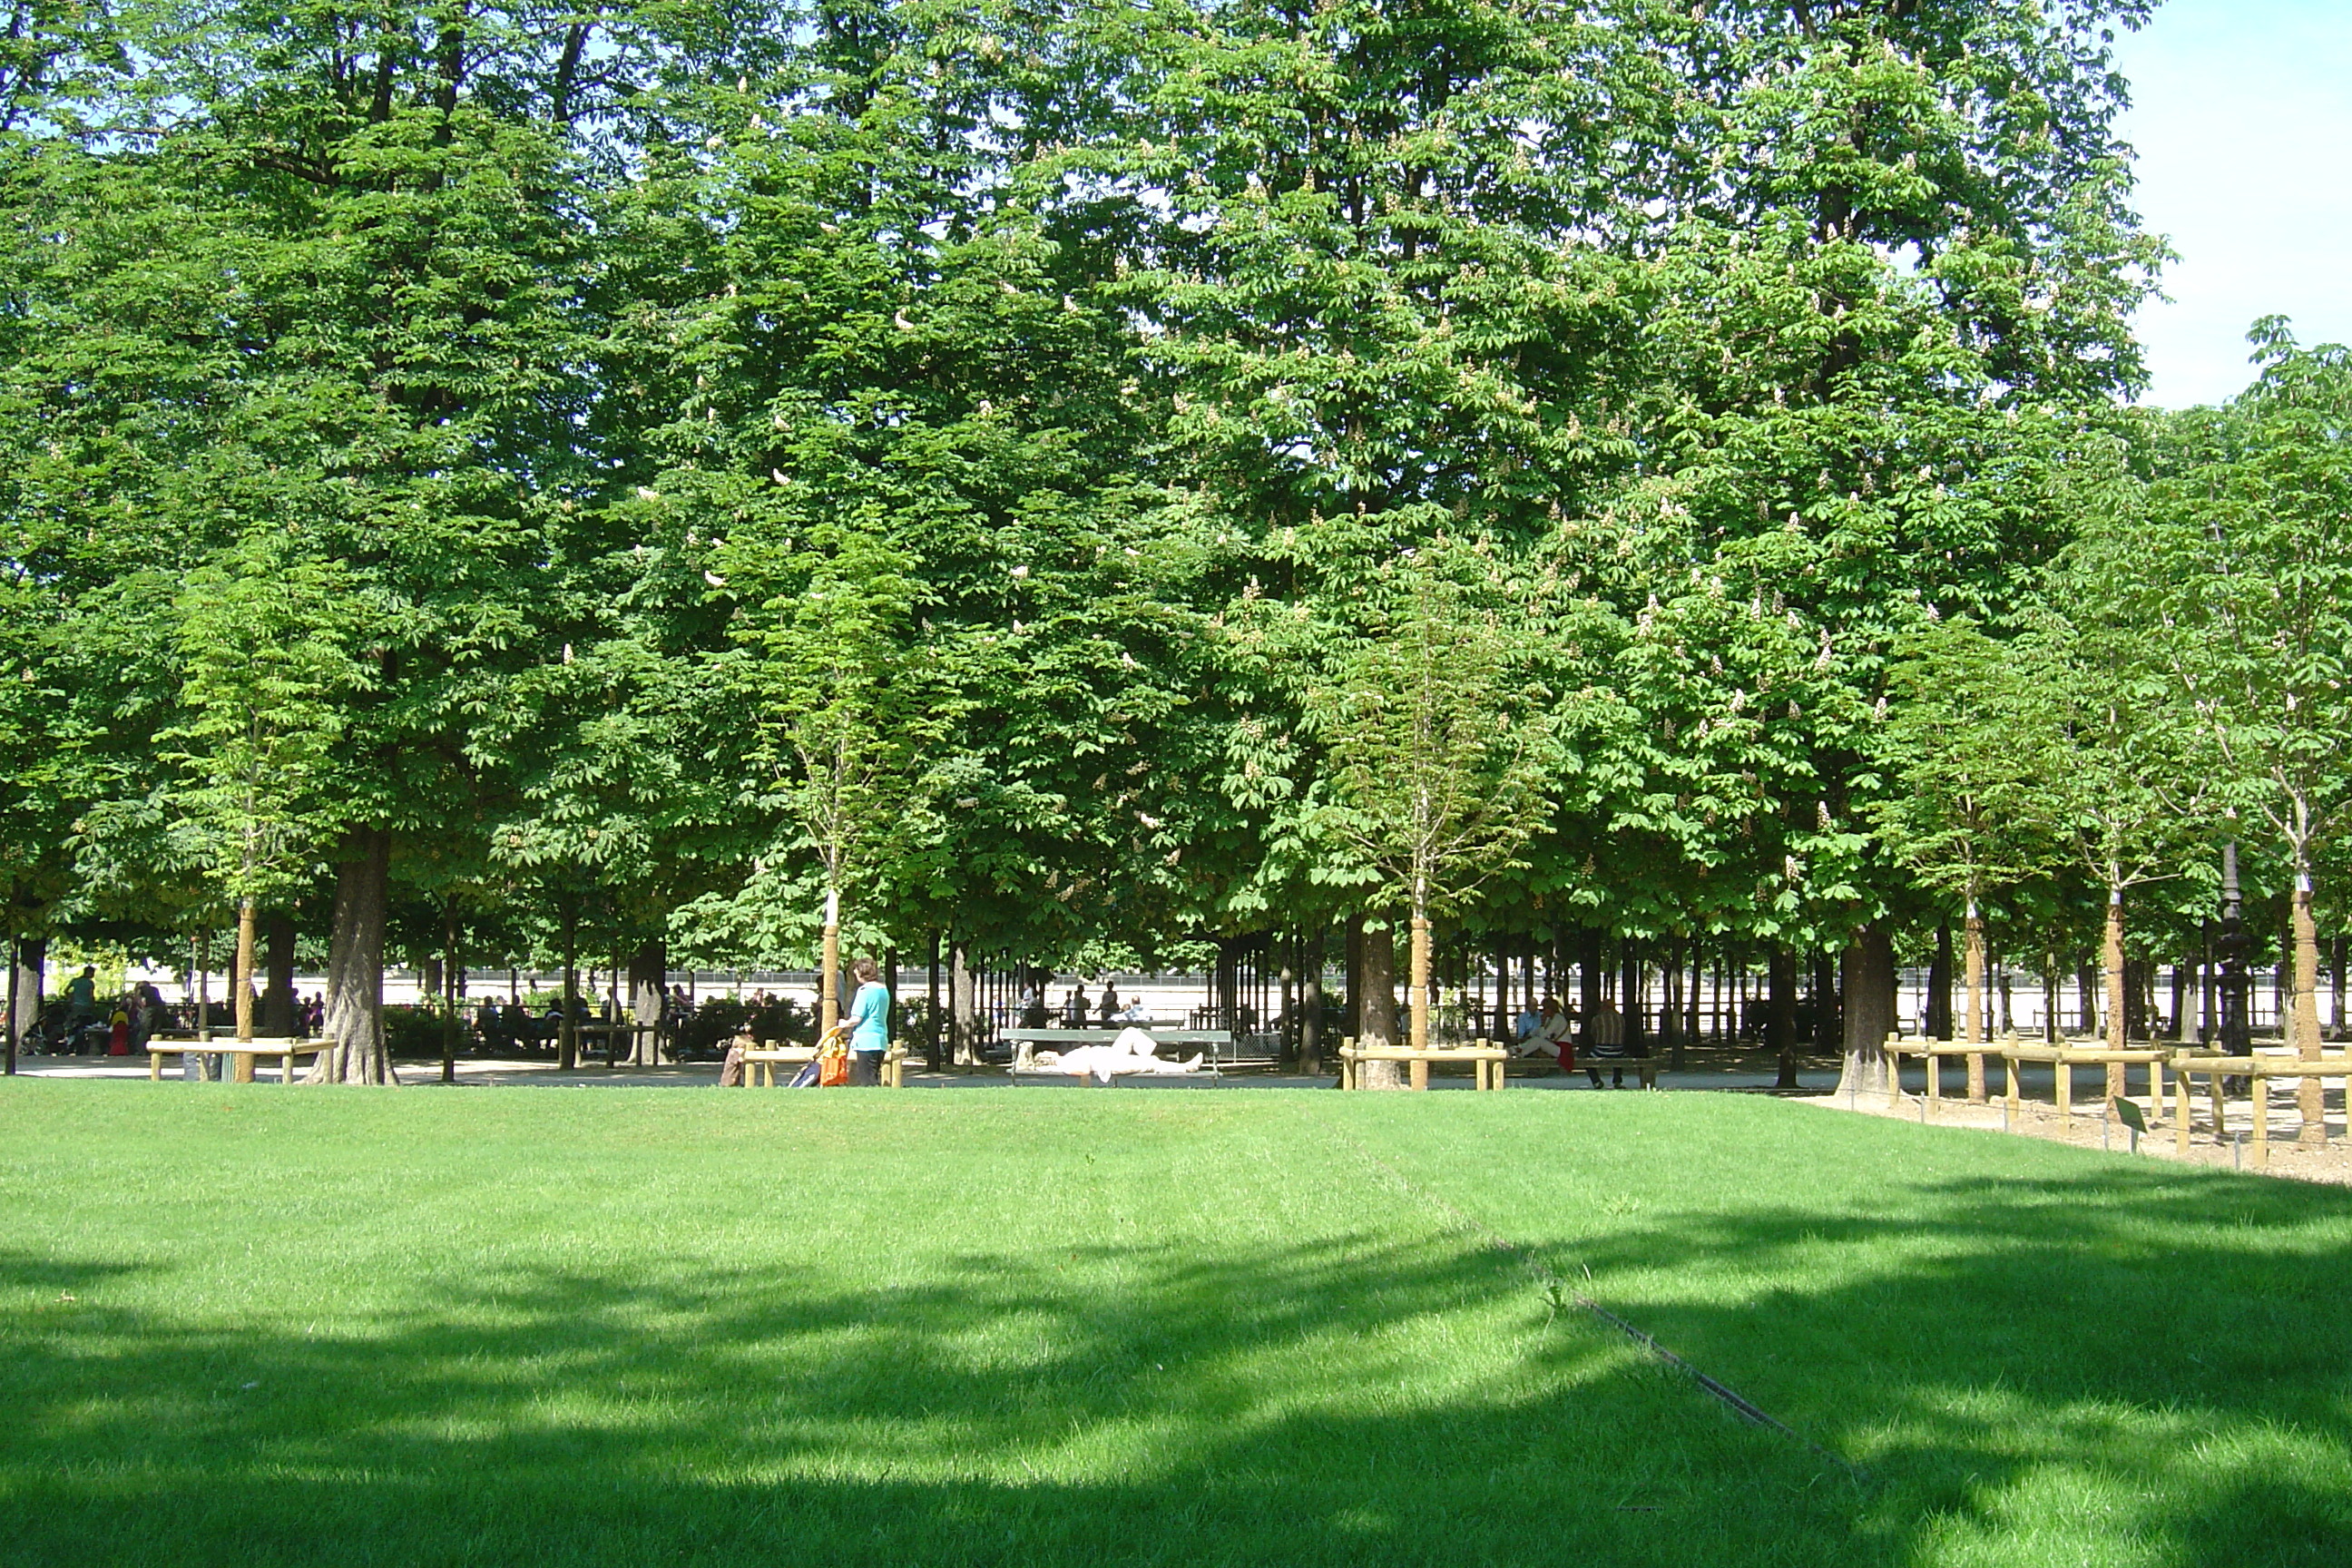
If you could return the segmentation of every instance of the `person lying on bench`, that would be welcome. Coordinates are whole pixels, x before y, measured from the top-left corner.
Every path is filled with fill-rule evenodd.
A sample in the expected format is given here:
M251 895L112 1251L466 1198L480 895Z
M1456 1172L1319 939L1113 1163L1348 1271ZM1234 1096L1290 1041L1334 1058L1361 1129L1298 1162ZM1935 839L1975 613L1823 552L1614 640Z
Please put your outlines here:
M1156 1056L1157 1042L1141 1028L1127 1027L1108 1046L1088 1046L1064 1052L1042 1050L1033 1055L1031 1070L1094 1077L1108 1085L1116 1074L1178 1074L1197 1071L1203 1058L1199 1053L1181 1062L1160 1058Z

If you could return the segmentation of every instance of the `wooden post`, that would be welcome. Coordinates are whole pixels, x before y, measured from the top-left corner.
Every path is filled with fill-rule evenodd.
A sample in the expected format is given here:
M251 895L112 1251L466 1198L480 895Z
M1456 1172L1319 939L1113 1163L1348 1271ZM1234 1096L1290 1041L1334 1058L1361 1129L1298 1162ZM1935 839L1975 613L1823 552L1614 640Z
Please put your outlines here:
M236 1037L240 1043L248 1043L255 1037L255 989L252 982L255 971L257 927L257 900L248 894L239 900L236 949L233 969L232 1001ZM232 1076L235 1082L248 1083L255 1080L255 1058L249 1055L235 1056Z
M1968 900L1964 920L1963 957L1966 971L1964 994L1967 1017L1963 1021L1959 1037L1969 1044L1982 1043L1988 1038L1986 967L1987 952L1982 915L1973 897ZM1969 1058L1969 1100L1973 1103L1983 1103L1986 1092L1982 1056L1973 1055Z
M825 898L822 935L819 1020L820 1034L829 1033L839 1021L839 895L837 889L828 889Z
M1432 1007L1432 963L1430 922L1425 915L1415 914L1411 921L1411 1010L1410 1044L1417 1052L1428 1047L1428 1026ZM1429 1088L1429 1062L1417 1058L1410 1064L1410 1087L1419 1092Z
M2065 1058L2066 1047L2062 1039L2053 1044L2059 1058L2053 1065L2056 1108L2063 1126L2071 1116L2072 1103L2072 1063Z
M2257 1072L2248 1076L2252 1096L2252 1133L2255 1170L2267 1169L2269 1155L2269 1134L2267 1107L2267 1079Z
M2189 1152L2191 1133L2191 1096L2190 1075L2183 1069L2176 1077L2177 1094L2175 1139L2177 1153L2185 1158Z
M2317 1002L2318 942L2314 913L2312 882L2307 868L2298 872L2290 901L2290 951L2282 958L2282 968L2291 957L2290 1011L2284 1031L2302 1061L2316 1061L2323 1054ZM2300 1122L2297 1142L2305 1148L2323 1147L2326 1142L2323 1079L2308 1075L2298 1080L2296 1096Z

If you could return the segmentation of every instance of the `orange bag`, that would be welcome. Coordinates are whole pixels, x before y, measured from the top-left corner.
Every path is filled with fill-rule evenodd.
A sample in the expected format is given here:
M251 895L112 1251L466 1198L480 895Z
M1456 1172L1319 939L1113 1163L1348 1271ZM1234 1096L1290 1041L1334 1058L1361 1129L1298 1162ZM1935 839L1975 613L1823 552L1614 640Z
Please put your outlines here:
M819 1071L818 1087L834 1087L846 1085L849 1074L848 1052L845 1046L836 1039L822 1047L818 1053Z

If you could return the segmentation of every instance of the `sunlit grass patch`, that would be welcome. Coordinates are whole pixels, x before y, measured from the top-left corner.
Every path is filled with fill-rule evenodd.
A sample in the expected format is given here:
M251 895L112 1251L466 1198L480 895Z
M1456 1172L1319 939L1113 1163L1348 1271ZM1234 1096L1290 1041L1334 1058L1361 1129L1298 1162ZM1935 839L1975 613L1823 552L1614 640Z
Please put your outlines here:
M52 1083L0 1089L0 1552L12 1562L299 1563L2096 1563L2320 1562L2352 1548L2345 1358L2331 1348L2352 1230L2338 1194L1734 1097L1254 1093L330 1092ZM1540 1271L1602 1301L1796 1428L1799 1439L1751 1426L1545 1286Z

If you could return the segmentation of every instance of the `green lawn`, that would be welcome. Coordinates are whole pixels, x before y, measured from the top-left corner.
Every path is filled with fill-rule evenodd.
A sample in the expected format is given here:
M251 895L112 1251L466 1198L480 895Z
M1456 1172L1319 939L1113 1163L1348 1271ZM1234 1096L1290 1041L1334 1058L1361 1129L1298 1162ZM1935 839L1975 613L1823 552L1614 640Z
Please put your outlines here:
M1496 1563L2342 1564L2352 1561L2352 1194L1724 1095L1092 1091L299 1090L13 1079L0 1097L0 1560L9 1563ZM1513 1244L1856 1468L1859 1478L1782 1434L1753 1427L1545 1289L1465 1217Z

